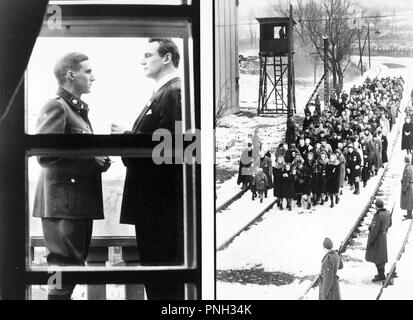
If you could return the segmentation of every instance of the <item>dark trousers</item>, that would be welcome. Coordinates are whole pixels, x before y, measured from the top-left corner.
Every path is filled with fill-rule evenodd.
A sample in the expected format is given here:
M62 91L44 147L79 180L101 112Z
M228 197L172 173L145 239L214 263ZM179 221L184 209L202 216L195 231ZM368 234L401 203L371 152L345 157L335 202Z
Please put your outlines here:
M135 225L137 244L141 264L145 266L166 265L178 265L183 264L183 245L182 225L175 226L171 225L169 229L166 223L156 222L149 225L143 224ZM144 282L146 293L148 300L185 300L184 284L163 280L161 281L150 281Z
M385 264L376 264L377 272L378 270L378 275L383 276L385 276Z
M42 227L46 246L48 250L47 261L50 266L84 266L87 258L92 234L93 224L93 220L89 219L78 219L42 218ZM48 295L48 300L53 300L70 299L72 293L75 285L62 283L60 289L57 283L56 288L49 288Z

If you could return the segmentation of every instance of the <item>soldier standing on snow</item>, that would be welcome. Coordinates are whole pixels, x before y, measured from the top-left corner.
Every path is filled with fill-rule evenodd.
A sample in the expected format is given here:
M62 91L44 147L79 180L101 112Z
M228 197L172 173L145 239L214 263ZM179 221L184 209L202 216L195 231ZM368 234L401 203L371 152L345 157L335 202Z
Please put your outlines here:
M332 250L333 246L332 242L329 238L325 238L323 242L323 246L326 251L326 253L322 260L322 264L320 276L319 291L319 300L341 300L340 288L337 273L338 269L342 269L343 265L340 257L336 250Z
M377 199L375 203L377 211L374 216L370 226L365 258L369 262L375 263L378 273L371 281L376 282L382 281L386 279L385 272L385 265L388 261L387 252L387 231L390 226L391 228L391 216L389 212L384 208L384 204L381 199Z

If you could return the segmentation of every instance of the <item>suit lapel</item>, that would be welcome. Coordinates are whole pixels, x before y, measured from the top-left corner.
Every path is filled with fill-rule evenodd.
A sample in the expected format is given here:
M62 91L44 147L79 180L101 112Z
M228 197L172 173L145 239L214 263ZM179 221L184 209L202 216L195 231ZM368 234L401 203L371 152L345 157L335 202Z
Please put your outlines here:
M151 107L153 103L157 98L165 89L168 86L176 81L180 81L178 77L172 79L166 83L155 92L150 99L136 120L133 126L132 132L136 133L138 130L144 117L147 113L148 111Z

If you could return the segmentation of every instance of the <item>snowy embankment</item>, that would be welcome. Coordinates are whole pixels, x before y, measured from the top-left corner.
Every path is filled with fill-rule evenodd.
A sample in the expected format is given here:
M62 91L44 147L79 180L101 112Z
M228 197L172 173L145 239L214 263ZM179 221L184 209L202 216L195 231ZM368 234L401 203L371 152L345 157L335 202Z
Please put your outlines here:
M346 187L340 202L333 210L328 205L315 207L312 211L297 210L294 203L292 212L284 211L274 208L264 215L261 221L253 226L246 232L241 233L227 249L217 252L217 270L252 270L261 269L265 272L273 273L282 272L295 275L296 280L289 284L281 286L233 283L217 281L217 298L222 299L297 299L309 285L311 276L318 274L321 260L323 255L322 244L324 237L329 236L337 249L353 225L370 198L379 180L379 175L371 179L360 195L356 196ZM365 244L361 242L358 252L352 252L351 256L359 256L355 261L349 261L340 273L343 298L362 299L374 299L380 288L376 285L372 286L369 281L375 273L374 265L369 263L361 263L364 259ZM229 234L228 229L236 230L234 226L243 216L252 212L258 213L263 205L251 201L249 192L227 209L217 214L217 242L224 238L224 234ZM386 200L386 207L391 206L396 200L396 208L393 217L395 222L389 235L389 262L393 261L401 244L399 237L403 238L405 225L400 222L401 213L398 209L398 200L400 189L398 176L395 180L399 184L394 186L393 195ZM380 76L397 76L401 75L407 80L405 86L405 98L402 104L402 110L408 102L409 93L412 87L408 74L411 70L413 63L411 59L397 59L398 63L408 65L409 69L390 69L379 65L387 58L378 58L375 64L377 73L379 67L381 71ZM397 140L395 150L394 162L398 170L403 170L402 154ZM316 298L316 290L312 290L308 298L312 299ZM236 186L232 192L238 191ZM399 128L402 123L399 118ZM397 128L391 134L395 135ZM227 188L227 193L232 189ZM226 197L222 192L221 196Z

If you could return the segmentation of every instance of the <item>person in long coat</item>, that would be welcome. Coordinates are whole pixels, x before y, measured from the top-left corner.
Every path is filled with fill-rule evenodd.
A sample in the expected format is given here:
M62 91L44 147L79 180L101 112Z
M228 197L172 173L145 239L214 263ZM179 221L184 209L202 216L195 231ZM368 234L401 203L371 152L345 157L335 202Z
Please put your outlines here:
M346 175L346 159L341 149L337 149L335 152L335 153L340 164L340 177L339 182L340 190L339 194L342 195L343 193L343 188Z
M413 201L413 166L411 163L411 156L407 155L405 158L405 166L401 182L402 184L401 189L400 208L403 210L407 210L407 215L403 216L407 219L412 219Z
M378 134L373 134L372 145L373 143L373 163L375 175L377 175L378 170L382 168L383 168L382 155L382 148L383 150L381 138L376 135Z
M329 195L331 203L330 206L332 209L334 206L334 195L335 197L335 202L337 205L339 201L339 197L338 195L340 187L340 167L341 167L340 163L337 159L337 157L335 153L330 154L330 160L326 166L326 193Z
M384 164L388 162L387 147L388 149L388 141L386 135L383 134L382 131L378 130L377 132L378 136L381 140L382 144L382 163Z
M265 198L267 198L268 194L268 189L272 188L272 166L271 159L266 156L265 155L264 151L260 151L259 157L260 155L259 162L259 168L263 169L264 174L266 175L268 181L268 185L267 188L264 193L265 193Z
M320 271L319 294L319 300L341 300L341 296L338 278L337 273L338 270L343 268L342 261L337 251L333 250L333 245L332 241L327 237L323 242L323 246L326 251L326 253L322 260L321 273Z
M250 180L251 174L251 167L253 164L253 158L252 143L249 142L247 148L242 152L239 165L239 170L238 174L237 183L238 185L242 183L241 189L245 189L248 185Z
M319 156L316 167L317 167L315 174L315 193L317 197L317 201L320 200L320 204L323 205L326 200L325 198L326 192L326 166L328 162L328 160L327 155L325 151L322 151Z
M307 209L311 209L312 194L314 182L314 170L316 166L316 161L314 158L314 154L311 152L309 152L306 159L305 160L303 168L303 177L304 181L303 190L303 194L307 195Z
M287 121L287 127L286 131L285 142L289 145L296 142L295 125L294 117L290 116Z
M349 143L348 147L348 151L346 161L347 161L347 165L346 169L348 174L349 182L350 186L355 185L355 189L354 194L359 194L360 192L360 187L359 187L361 171L361 165L362 161L359 152L355 150L353 145Z
M378 273L372 281L374 282L381 281L385 280L385 265L388 261L387 248L387 231L391 226L391 216L389 212L384 208L384 204L381 199L377 199L375 203L377 211L374 216L370 226L369 227L369 232L366 250L366 256L365 254L366 261L370 262L375 263Z
M301 208L301 204L302 196L304 193L304 187L305 189L304 182L304 161L301 157L300 154L297 154L296 159L295 159L293 164L292 165L293 171L295 174L295 194L297 202L297 206Z
M293 172L292 171L291 165L290 163L286 163L283 170L281 179L282 183L282 192L281 190L282 196L280 208L282 211L283 207L282 204L284 197L286 200L287 204L287 208L290 212L292 210L291 206L292 198L294 198L295 194L295 177Z
M278 155L276 159L272 169L273 169L273 193L275 198L276 196L277 200L277 206L280 207L282 199L282 173L284 169L285 163L284 159L282 155Z
M154 162L154 157L123 157L123 161L126 167L126 173L120 219L121 224L130 224L135 227L137 246L141 264L145 266L162 265L182 265L185 260L184 214L183 171L182 164L158 164ZM134 124L132 130L129 134L135 135L138 142L142 135L153 136L158 129L166 129L174 133L176 122L182 120L181 91L181 81L177 73L179 61L179 50L171 39L149 39L145 51L141 64L145 66L144 70L145 76L156 81L154 93L149 102L143 109ZM161 282L146 278L143 282L148 300L181 300L185 298L185 285L181 283Z
M94 157L56 156L58 157L40 156L37 159L41 167L33 204L33 216L41 219L44 240L47 251L46 259L49 266L81 266L85 265L91 241L94 220L104 219L104 208L102 192L102 181L101 174L110 167L110 158L102 156ZM74 52L66 54L59 59L55 67L55 74L59 87L56 97L47 101L39 113L36 126L36 134L53 134L78 135L93 134L92 126L88 118L89 106L81 99L84 94L90 93L94 79L88 56L81 53ZM70 300L75 286L64 281L58 286L50 286L48 290L48 300Z
M253 156L254 162L259 156L259 152L261 151L262 145L261 139L259 136L259 128L255 128L253 137L252 138L252 144Z
M411 123L410 117L406 117L405 122L403 125L402 131L402 135L401 150L406 150L407 154L411 153L411 151L413 143L413 126Z
M264 173L262 168L258 168L255 176L253 182L254 187L258 194L261 204L263 201L263 194L267 191L269 184L266 174Z

